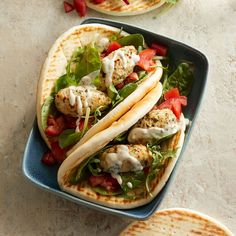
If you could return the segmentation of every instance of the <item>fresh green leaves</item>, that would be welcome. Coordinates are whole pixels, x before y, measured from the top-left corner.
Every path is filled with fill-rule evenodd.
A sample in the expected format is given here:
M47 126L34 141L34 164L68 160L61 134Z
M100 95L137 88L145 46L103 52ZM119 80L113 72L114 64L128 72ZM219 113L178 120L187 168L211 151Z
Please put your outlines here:
M177 155L176 154L177 149L172 150L162 151L160 145L157 145L148 143L147 146L148 150L152 153L153 161L148 174L146 178L146 184L145 182L147 192L152 196L149 185L151 180L152 181L155 178L163 166L167 158L173 158Z
M126 131L124 132L119 135L114 139L113 140L112 142L116 144L117 143L123 143L127 140L128 132L129 131Z
M107 91L108 95L112 100L113 101L111 102L116 101L120 99L120 96L118 92L113 84L112 84L108 87Z
M101 194L99 195L107 196L111 196L118 195L122 193L122 191L108 192L105 188L101 187L92 187L92 190L95 192Z
M51 95L47 97L42 107L41 111L41 115L42 127L44 131L47 126L47 119L49 114L51 110L53 105L54 97Z
M130 34L132 35L125 36L121 38L118 40L116 41L122 46L126 46L133 45L137 50L139 47L139 46L143 47L144 45L144 39L142 35L140 34Z
M55 87L55 93L58 93L59 91L60 90L67 87L72 86L76 86L77 84L77 82L76 82L74 74L70 75L69 74L65 74L63 75L56 80Z
M129 96L138 86L136 83L130 83L126 85L119 91L119 94L123 99Z
M99 167L100 159L96 158L92 158L89 162L88 164L88 168L91 173L93 176L97 176L101 174L101 169Z
M122 90L117 91L113 84L110 85L108 89L108 95L112 100L112 104L114 108L119 102L120 102L130 95L138 86L136 83L130 83L126 85L121 89Z
M72 145L76 144L80 139L81 137L81 133L79 132L75 132L75 130L73 129L67 129L65 130L60 134L59 139L59 145L61 148L65 148Z
M181 95L186 96L190 93L194 78L193 73L189 64L187 63L181 63L174 72L174 73L167 78L163 80L163 93L167 92L168 91L173 88L178 88L180 92Z
M101 62L99 52L97 48L92 45L85 45L87 46L77 48L77 49L73 54L70 60L67 65L66 70L66 74L63 75L56 80L55 87L55 91L56 93L60 90L67 87L74 85L74 86L78 85L81 79L85 76L95 71L100 71L101 67ZM96 82L99 83L98 79Z
M84 49L82 53L78 55L77 60L75 72L75 78L78 84L80 82L81 78L93 72L101 69L101 62L99 52L97 48L91 45L85 45L83 49Z

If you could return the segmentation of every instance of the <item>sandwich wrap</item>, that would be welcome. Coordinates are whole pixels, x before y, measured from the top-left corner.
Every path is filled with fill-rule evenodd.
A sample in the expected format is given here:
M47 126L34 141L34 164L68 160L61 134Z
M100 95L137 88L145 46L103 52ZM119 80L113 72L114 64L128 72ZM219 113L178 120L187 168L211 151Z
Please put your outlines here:
M57 124L68 118L76 119L76 126L74 130L81 126L81 122L84 118L88 127L82 128L81 136L73 139L73 143L68 142L63 146L67 146L69 154L76 150L80 145L84 143L96 134L107 128L120 118L124 114L136 103L142 99L148 92L156 86L161 77L163 72L160 61L156 60L154 63L154 69L145 72L143 77L139 80L131 83L123 91L117 89L120 84L115 79L115 73L108 75L111 64L113 61L113 71L116 71L116 65L121 67L119 73L124 73L118 79L122 78L121 83L129 73L131 73L136 65L138 56L137 48L140 46L145 46L142 36L138 35L139 44L132 45L135 40L129 38L123 39L127 34L120 29L100 24L87 24L73 27L58 38L50 50L42 69L38 85L37 96L37 119L40 133L50 149L51 147L51 142L56 140L60 133L49 130L50 134L46 135L45 131L56 123L56 127L61 126ZM108 54L108 45L114 38L123 46L117 50ZM100 119L92 120L93 124L89 128L87 119L94 115L99 107L103 107L99 112L104 112ZM80 96L80 104L77 100L80 92L86 93L89 89L90 95L90 101L91 105ZM92 104L101 98L105 101L105 105L101 104L96 105ZM50 120L51 114L51 110L55 110L57 114L55 119ZM92 54L96 55L96 59L86 58L88 51ZM98 87L92 84L95 80L100 83ZM72 77L82 72L79 79ZM105 88L100 89L101 84L106 84ZM85 53L78 59L81 52ZM105 58L110 63L106 64L104 58ZM115 62L115 55L119 62ZM136 59L131 62L131 57ZM79 60L82 65L77 65ZM129 63L133 64L129 69ZM113 101L115 95L117 100ZM55 120L59 116L59 121ZM77 135L76 130L73 134ZM107 53L104 57L104 51ZM123 58L128 55L129 58ZM122 95L118 94L121 91ZM87 106L83 103L86 102Z
M154 106L162 95L162 85L160 84L151 90L144 98L137 103L124 115L116 122L112 124L109 128L98 133L85 143L65 160L60 167L58 173L58 182L61 189L83 199L106 206L119 209L128 209L147 204L158 194L165 184L169 177L174 167L182 148L184 139L184 133L186 125L184 117L182 113L178 121L174 117L173 113L169 110L152 110ZM144 118L150 116L151 113L159 113L159 121L162 122L166 120L166 112L172 116L168 118L170 122L174 120L178 123L179 128L158 140L154 138L154 143L151 147L144 139L141 142L137 135L130 135L142 122ZM100 164L105 171L110 173L113 178L115 178L119 184L119 190L114 190L113 186L108 185L107 191L100 191L92 181L92 185L90 180L95 179L101 179L101 175L89 177L81 178L83 169L89 164L92 157L98 155ZM117 161L122 161L122 152L129 147L129 151L128 155L133 155L132 151L143 150L144 155L149 155L147 160L143 160L139 162L132 157L128 161L123 159L124 161L120 166L119 173L114 171L116 166L111 166L105 167L111 160L117 157ZM112 143L116 137L128 131L128 145L125 143L117 145ZM155 166L153 162L160 161L158 158L164 156L164 153L174 152L162 160L161 165ZM161 156L154 157L150 150L157 150L157 147ZM138 169L134 170L134 166L129 170L131 162L138 164ZM133 179L137 174L142 176L141 179ZM128 175L131 181L124 182ZM113 152L115 148L117 152L117 156L115 157ZM168 127L173 127L175 123L171 123ZM110 177L104 177L108 183ZM144 159L141 154L137 159ZM103 187L107 187L107 183L102 185ZM118 148L122 149L119 155ZM144 165L140 168L140 162ZM163 130L161 127L156 130ZM102 155L107 152L107 156ZM123 183L120 182L122 176ZM79 180L73 181L78 177ZM155 120L152 116L151 120ZM110 158L108 162L108 155ZM135 185L138 186L136 190Z

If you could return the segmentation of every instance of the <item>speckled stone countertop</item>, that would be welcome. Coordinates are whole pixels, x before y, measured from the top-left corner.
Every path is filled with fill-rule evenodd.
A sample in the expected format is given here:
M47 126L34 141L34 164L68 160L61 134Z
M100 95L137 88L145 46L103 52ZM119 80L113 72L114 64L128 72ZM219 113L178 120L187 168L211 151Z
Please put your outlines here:
M48 50L58 36L72 26L78 24L82 21L74 12L69 15L63 14L62 0L38 0L25 1L12 0L10 1L0 1L0 68L1 74L0 99L0 235L117 235L131 220L108 215L80 206L41 190L30 183L23 177L21 168L23 151L35 116L35 93L40 70ZM111 17L88 10L88 16L105 17L133 24L176 39L197 48L208 56L210 66L207 87L202 105L193 132L174 179L160 208L183 207L194 209L207 214L219 220L236 233L236 104L236 0L201 0L197 1L181 0L175 8L158 16L156 11L141 16L129 17Z

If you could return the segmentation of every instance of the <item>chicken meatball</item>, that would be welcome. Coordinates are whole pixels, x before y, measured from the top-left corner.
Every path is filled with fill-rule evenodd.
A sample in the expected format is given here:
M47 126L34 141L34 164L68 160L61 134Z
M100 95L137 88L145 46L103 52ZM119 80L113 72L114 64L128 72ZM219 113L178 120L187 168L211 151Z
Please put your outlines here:
M114 51L104 58L103 57L102 63L102 67L103 71L105 74L105 78L106 86L108 87L113 83L114 87L115 86L124 81L126 77L132 73L135 65L140 58L137 54L137 51L134 46L126 46L121 48Z
M151 152L148 150L146 146L142 145L116 145L112 147L107 149L101 154L99 158L100 160L100 165L103 170L107 172L114 173L116 173L134 171L142 170L145 166L150 166L153 160Z
M63 114L68 115L75 117L81 116L86 114L86 108L88 107L90 108L90 112L93 113L98 107L102 106L101 110L106 108L111 102L111 99L104 93L91 86L70 86L59 91L55 97L55 104L58 110L63 113Z

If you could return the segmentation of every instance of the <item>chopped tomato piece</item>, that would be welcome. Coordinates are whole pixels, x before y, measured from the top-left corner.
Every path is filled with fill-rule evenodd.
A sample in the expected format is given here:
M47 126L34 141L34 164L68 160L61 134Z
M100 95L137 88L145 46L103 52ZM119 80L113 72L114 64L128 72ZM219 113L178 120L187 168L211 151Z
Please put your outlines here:
M180 118L182 111L181 107L181 103L180 100L175 99L174 101L173 99L172 106L172 110L173 112L177 118L178 120Z
M89 182L92 187L99 186L100 186L104 187L107 191L111 191L116 189L119 185L119 184L116 179L115 179L109 175L103 175L99 176L90 176L89 178Z
M160 105L155 108L158 109L164 109L166 108L172 110L175 115L177 118L178 119L180 118L182 111L181 105L184 106L188 105L187 104L187 97L183 96L179 96L181 97L171 98L169 99L160 104Z
M72 129L76 129L76 122L78 118L77 117L65 116L64 115L66 126L67 128Z
M144 167L143 170L145 174L148 174L149 172L149 167Z
M48 126L45 130L45 134L48 136L52 137L57 136L65 129L65 122L63 116L61 116L55 119L54 117L50 115L48 118L47 122Z
M79 130L82 131L84 127L84 125L85 119L80 119L79 124ZM88 124L88 128L91 128L93 123L94 119L92 116L90 119L89 117Z
M180 94L178 88L175 88L171 89L164 94L164 99L167 100L171 98L175 98L180 97Z
M51 145L51 150L53 157L54 155L54 158L57 162L58 163L60 164L65 160L66 156L67 149L65 147L64 149L60 148L59 144L57 143L59 142L53 142L49 144Z
M102 3L106 0L93 0L93 3L98 4Z
M118 42L114 41L115 42L111 42L108 46L107 50L107 54L108 54L122 47Z
M154 63L153 59L154 55L155 57L156 51L152 49L146 49L144 50L139 53L140 59L137 63L138 66L147 71L152 71L154 68L153 67L155 63Z
M94 187L102 184L105 179L105 176L90 176L89 178L89 182L92 187Z
M137 81L139 78L137 73L136 72L132 72L125 80L124 83L126 84Z
M63 2L64 6L64 10L67 14L68 13L72 11L75 9L73 5L66 1Z
M73 0L74 6L78 14L82 17L84 17L86 14L86 5L85 0Z
M152 43L151 48L156 50L156 54L162 56L166 56L167 54L167 47L161 44L157 43Z
M128 0L123 0L123 2L127 5L129 5L130 4Z
M118 90L123 88L125 84L126 83L122 82L118 84L117 83L116 87Z
M45 153L42 158L41 161L45 164L49 166L51 166L55 164L56 162L56 160L55 160L53 155L51 151L46 153Z

